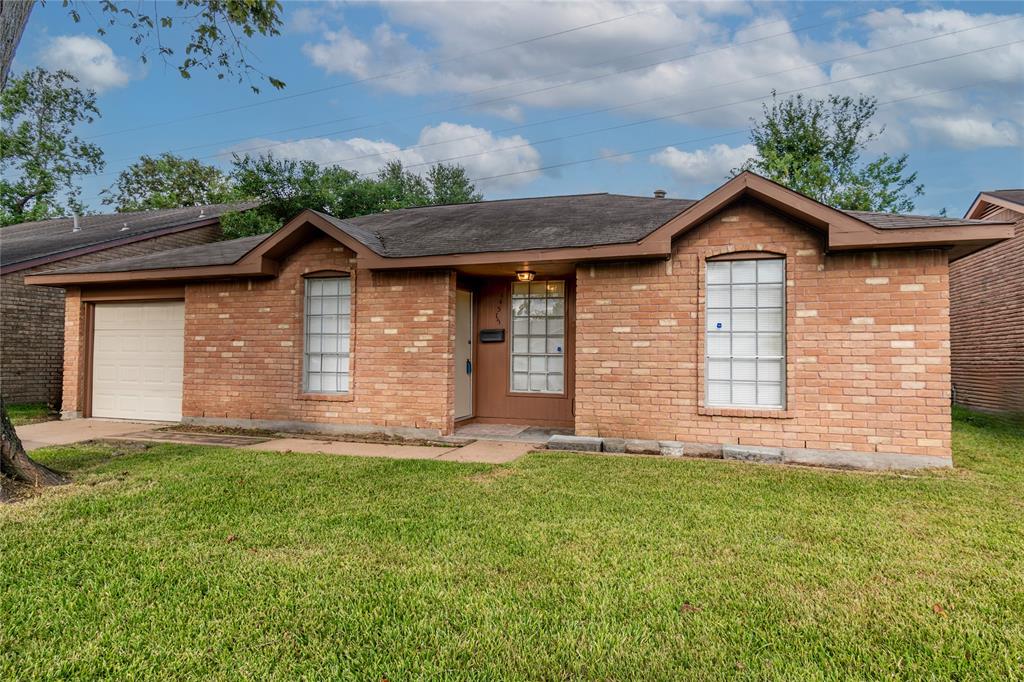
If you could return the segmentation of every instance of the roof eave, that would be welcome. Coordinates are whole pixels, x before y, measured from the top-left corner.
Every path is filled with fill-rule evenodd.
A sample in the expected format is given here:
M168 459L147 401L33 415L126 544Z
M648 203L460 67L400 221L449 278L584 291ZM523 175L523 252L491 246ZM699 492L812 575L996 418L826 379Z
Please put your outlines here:
M984 192L980 192L965 214L965 219L978 219L982 205L986 203L995 205L1020 213L1024 213L1024 205L1013 201Z
M71 273L53 272L25 276L24 283L28 285L56 286L63 287L71 285L173 281L200 280L224 278L271 277L278 275L278 262L265 258L243 264L239 263L224 265L167 268L113 272Z
M1014 237L1014 225L1010 223L988 223L981 225L959 226L938 226L915 228L901 228L880 230L868 240L855 234L839 232L830 233L828 243L829 251L838 251L913 248L940 248L949 250L951 261L1010 238Z
M210 218L205 218L200 221L193 221L143 233L139 233L65 251L62 251L0 267L0 274L8 274L50 263L55 263L72 258L151 239L219 224L220 216Z

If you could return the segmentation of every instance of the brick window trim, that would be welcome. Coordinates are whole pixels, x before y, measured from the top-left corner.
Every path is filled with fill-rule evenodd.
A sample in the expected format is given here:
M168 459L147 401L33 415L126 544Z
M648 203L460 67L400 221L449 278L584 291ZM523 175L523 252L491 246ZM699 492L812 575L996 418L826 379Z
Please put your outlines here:
M299 358L297 364L297 399L307 401L340 403L353 402L356 398L354 389L356 374L355 349L356 333L357 285L355 269L321 269L302 273L298 278L299 282L295 292L299 300L300 342L298 346ZM349 342L349 386L347 391L338 393L310 392L305 390L304 361L306 344L305 333L306 309L306 279L339 278L344 277L350 279L350 319Z
M701 330L697 337L697 355L695 364L697 368L696 396L697 412L701 416L720 417L774 419L796 419L799 411L794 402L794 393L791 380L794 370L789 353L789 335L795 324L792 318L795 307L794 294L790 285L792 275L789 249L782 245L736 242L728 246L706 247L698 251L699 266L697 270L697 329ZM706 262L720 260L764 259L767 258L782 258L786 260L784 284L785 298L784 342L786 350L785 375L785 409L765 409L711 406L705 404L706 278Z

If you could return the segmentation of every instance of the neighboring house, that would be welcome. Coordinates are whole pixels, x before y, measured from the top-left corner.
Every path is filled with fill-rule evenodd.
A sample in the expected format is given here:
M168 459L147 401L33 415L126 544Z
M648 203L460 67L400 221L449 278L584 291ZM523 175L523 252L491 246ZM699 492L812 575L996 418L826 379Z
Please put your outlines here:
M277 428L448 434L470 421L570 428L578 435L772 447L858 465L890 467L950 465L948 262L1012 236L1012 226L989 222L837 211L746 171L698 201L600 194L508 200L399 210L345 220L306 210L276 233L28 277L29 283L67 287L64 415L179 420L194 423Z
M85 216L75 218L64 218L12 225L0 229L0 395L10 402L43 402L59 406L62 381L64 330L64 293L58 289L25 286L25 275L66 267L90 265L94 263L211 242L220 238L219 216L225 212L247 208L253 204L224 204L209 206Z
M1015 238L952 263L950 269L950 289L952 376L955 402L971 408L994 412L1024 414L1024 188L980 193L966 214L965 218L1015 223Z

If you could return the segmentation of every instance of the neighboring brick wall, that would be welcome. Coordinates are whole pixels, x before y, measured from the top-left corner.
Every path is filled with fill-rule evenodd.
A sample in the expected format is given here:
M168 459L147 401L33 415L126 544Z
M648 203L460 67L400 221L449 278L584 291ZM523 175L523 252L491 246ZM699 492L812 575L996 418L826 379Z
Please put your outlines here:
M348 270L357 266L354 253L323 236L294 251L283 263L276 279L214 282L186 287L185 358L183 415L187 417L276 420L389 427L413 427L447 433L452 430L454 378L451 368L454 333L455 286L450 271L406 272L355 271L352 305L352 394L325 400L302 396L304 273L326 270Z
M576 434L717 443L950 456L948 270L945 254L937 250L824 255L820 236L760 204L742 201L675 241L671 262L588 264L577 269ZM761 417L748 410L703 409L703 267L705 258L725 252L762 249L787 255L787 409Z
M957 402L971 408L988 411L1024 414L1024 213L1003 209L988 218L994 221L1017 222L1014 238L953 262L950 266L950 297L952 378Z
M0 276L0 392L6 400L14 403L37 402L59 405L62 376L64 333L64 292L61 288L24 285L24 278L31 274L122 258L214 241L220 237L219 224L204 227L136 242L14 272Z

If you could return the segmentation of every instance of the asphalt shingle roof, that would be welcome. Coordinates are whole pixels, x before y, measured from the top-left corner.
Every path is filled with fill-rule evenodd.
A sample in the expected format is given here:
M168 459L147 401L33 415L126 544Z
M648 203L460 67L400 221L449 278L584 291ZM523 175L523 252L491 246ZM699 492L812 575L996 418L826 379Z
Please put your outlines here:
M600 193L593 194L517 199L404 209L346 219L338 225L344 229L349 225L373 234L384 248L380 255L391 257L427 256L500 251L578 247L636 242L695 203L691 200L651 198Z
M346 219L318 214L383 257L402 257L580 247L637 242L697 202L691 200L641 197L609 194L576 195L505 200L404 209ZM167 251L149 255L64 270L60 272L115 272L165 268L232 264L270 235L258 236ZM920 228L988 224L984 221L870 212L846 211L852 216L879 229Z
M1005 189L1003 190L997 190L982 192L982 194L986 194L1024 206L1024 189Z
M79 221L80 231L73 231L73 218L62 218L11 225L0 229L0 266L8 266L41 258L51 258L58 261L61 254L162 230L215 217L228 212L250 208L256 205L253 201L182 208L80 216Z
M963 219L917 215L856 211L842 211L847 214L879 229L894 229L940 227L952 227L968 225L991 224L981 220Z

